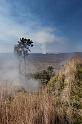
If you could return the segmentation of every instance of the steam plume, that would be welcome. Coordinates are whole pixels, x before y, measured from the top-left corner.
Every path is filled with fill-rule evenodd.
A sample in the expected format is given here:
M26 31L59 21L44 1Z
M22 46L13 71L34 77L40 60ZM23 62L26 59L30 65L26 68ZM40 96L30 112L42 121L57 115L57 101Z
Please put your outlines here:
M60 42L61 39L54 34L54 30L52 29L46 28L48 29L44 29L37 31L34 35L34 40L40 44L41 44L41 47L42 53L46 53L47 49L47 46L55 42Z

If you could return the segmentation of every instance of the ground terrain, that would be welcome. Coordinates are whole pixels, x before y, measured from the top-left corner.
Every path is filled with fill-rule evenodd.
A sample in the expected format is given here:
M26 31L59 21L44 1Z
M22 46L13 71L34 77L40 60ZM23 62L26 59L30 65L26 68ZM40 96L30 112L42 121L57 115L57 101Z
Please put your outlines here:
M68 59L66 59L63 65L57 72L56 75L54 75L46 85L37 91L29 92L25 90L20 88L16 88L15 86L5 85L3 86L1 83L0 90L0 124L82 124L82 64L81 53L76 53L78 54L75 54ZM64 59L63 57L62 62ZM50 58L49 63L51 60ZM44 60L45 59L41 60L44 61ZM79 54L78 56L76 55ZM46 55L41 55L44 56Z

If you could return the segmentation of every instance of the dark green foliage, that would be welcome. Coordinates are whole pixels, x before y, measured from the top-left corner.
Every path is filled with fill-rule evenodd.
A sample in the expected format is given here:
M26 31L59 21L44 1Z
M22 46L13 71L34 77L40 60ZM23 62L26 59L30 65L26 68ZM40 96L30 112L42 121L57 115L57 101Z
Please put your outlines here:
M65 78L65 75L62 75L62 76L59 82L60 84L60 90L61 92L64 88L65 83L64 85Z
M51 77L54 76L54 72L53 74L54 70L53 66L48 66L47 71L49 77L49 81Z
M82 64L79 64L77 67L77 72L75 76L76 80L77 89L79 97L82 97Z
M82 64L79 64L77 67L76 79L79 79L77 80L82 81Z
M29 39L24 38L20 38L20 42L19 40L17 45L15 45L14 50L15 53L19 56L24 56L25 58L25 56L29 54L27 53L31 51L30 50L29 47L33 47L33 41Z
M73 117L74 115L74 123L72 124L82 124L82 118L79 114L75 113L74 113Z
M54 72L54 68L52 66L48 66L47 70L43 70L40 72L38 72L34 74L34 78L40 80L41 82L41 83L45 84L49 83L48 82L51 78L52 76L53 78Z
M16 92L20 92L27 93L27 92L24 87L20 87Z
M82 64L79 64L78 66L77 64L75 76L75 81L73 82L74 84L72 87L71 94L72 106L77 109L82 109L82 105L81 101L82 95Z

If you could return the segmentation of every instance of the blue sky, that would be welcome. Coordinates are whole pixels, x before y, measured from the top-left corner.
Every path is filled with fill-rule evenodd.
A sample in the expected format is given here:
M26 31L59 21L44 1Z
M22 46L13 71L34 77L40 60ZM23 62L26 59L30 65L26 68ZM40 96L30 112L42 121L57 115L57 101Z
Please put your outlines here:
M23 37L31 38L34 42L34 47L32 50L32 52L41 52L45 53L46 51L49 52L72 52L76 51L78 52L82 51L82 0L0 0L0 52L13 52L13 48L16 43L19 39L19 38L25 36Z

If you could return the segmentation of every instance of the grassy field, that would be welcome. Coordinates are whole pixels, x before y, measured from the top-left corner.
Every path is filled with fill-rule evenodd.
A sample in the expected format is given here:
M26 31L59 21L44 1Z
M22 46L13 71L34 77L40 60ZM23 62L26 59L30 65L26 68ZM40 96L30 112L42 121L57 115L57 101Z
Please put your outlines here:
M28 92L23 89L17 89L16 87L8 85L0 86L0 124L82 124L82 68L81 63L82 61L77 59L73 59L68 62L65 65L59 72L57 75L52 78L46 86L41 88L39 91L33 92Z

